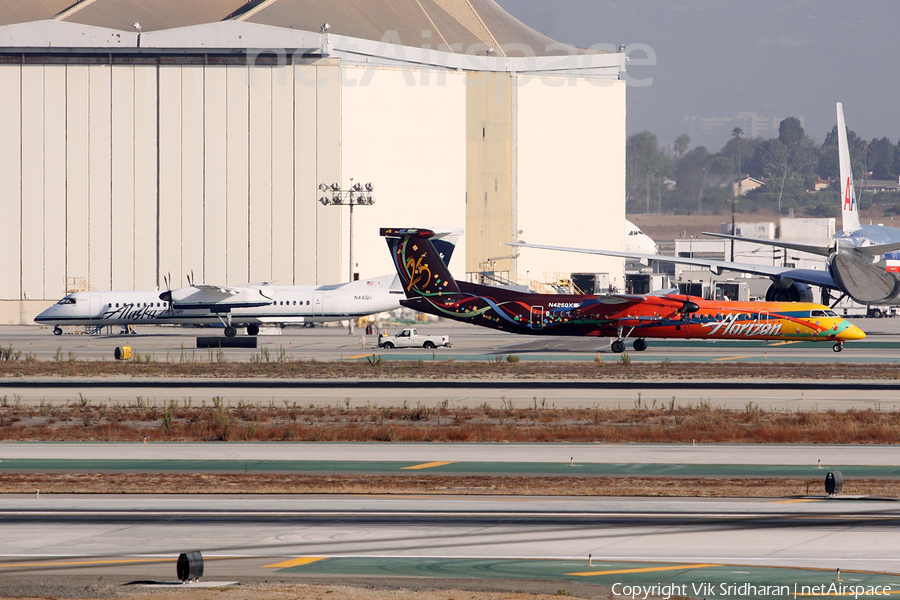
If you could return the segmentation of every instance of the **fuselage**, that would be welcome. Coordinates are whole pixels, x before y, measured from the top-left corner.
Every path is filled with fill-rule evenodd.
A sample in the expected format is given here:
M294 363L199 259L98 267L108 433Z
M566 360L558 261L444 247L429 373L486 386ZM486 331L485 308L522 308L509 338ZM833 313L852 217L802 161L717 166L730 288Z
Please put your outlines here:
M891 227L872 225L862 225L851 233L840 232L833 237L837 250L828 257L828 269L836 284L855 301L865 304L900 304L900 252L892 252L882 255L871 256L857 250L869 246L882 245L900 242L900 229Z
M678 338L766 340L844 341L862 339L866 334L824 306L810 303L709 301L680 295L646 296L639 302L626 296L561 295L525 294L488 286L457 282L462 296L444 300L440 297L412 298L401 302L406 306L440 316L515 333L564 336L599 336L643 338Z
M271 302L263 306L230 308L230 322L236 326L252 324L281 323L287 324L332 321L358 317L397 309L404 295L395 275L391 275L347 283L319 286L288 286L254 285L244 288L262 290L264 296ZM111 325L179 324L192 325L223 323L224 313L214 307L182 309L160 298L161 290L146 291L127 291L79 292L71 293L35 317L36 322L53 326L68 325L104 326Z

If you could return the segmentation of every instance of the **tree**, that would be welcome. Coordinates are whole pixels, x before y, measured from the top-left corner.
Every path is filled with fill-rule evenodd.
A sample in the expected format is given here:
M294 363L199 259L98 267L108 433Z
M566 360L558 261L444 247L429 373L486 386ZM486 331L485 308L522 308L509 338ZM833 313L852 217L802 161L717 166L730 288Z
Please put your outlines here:
M741 148L740 142L741 140L741 136L744 132L739 127L735 127L732 131L732 136L736 141L737 145L738 169L738 178L741 179L743 178Z
M805 137L805 133L799 119L795 117L789 117L780 121L779 130L779 141L786 146L799 145Z
M690 137L686 134L682 134L675 139L674 145L674 149L679 158L681 157L687 149L690 143Z
M894 156L896 149L887 137L879 139L873 139L868 147L868 153L867 160L872 172L873 178L879 180L891 180L896 179L897 175L893 170L894 164Z
M770 178L778 175L782 175L787 167L788 155L788 151L784 144L778 139L770 139L764 141L757 146L749 163L749 170L751 175L755 177Z
M657 174L668 175L671 171L671 161L659 148L657 137L649 131L643 131L628 138L626 145L626 202L634 203L641 198L646 198L648 194L648 184L649 178L656 178Z

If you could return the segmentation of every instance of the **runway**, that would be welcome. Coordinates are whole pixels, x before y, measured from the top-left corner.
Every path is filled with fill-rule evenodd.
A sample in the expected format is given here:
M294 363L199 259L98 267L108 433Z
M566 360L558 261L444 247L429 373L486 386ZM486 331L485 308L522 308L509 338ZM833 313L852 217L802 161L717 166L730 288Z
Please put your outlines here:
M896 502L744 500L684 500L633 498L532 498L287 496L135 497L0 497L0 520L5 535L0 540L0 569L4 574L77 572L141 578L172 578L174 556L185 550L201 550L208 561L205 578L280 577L375 575L494 577L573 580L609 586L616 582L674 581L676 576L686 581L768 581L791 585L798 581L833 580L834 569L841 568L846 581L900 583L900 516Z

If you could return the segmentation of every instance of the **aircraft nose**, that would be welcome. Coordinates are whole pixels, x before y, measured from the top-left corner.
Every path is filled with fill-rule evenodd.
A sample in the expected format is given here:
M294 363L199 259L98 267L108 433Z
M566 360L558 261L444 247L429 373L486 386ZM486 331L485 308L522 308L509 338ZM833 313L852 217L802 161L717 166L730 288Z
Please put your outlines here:
M848 325L838 336L839 339L844 341L855 340L860 340L865 338L866 334L859 328L852 324L848 324Z

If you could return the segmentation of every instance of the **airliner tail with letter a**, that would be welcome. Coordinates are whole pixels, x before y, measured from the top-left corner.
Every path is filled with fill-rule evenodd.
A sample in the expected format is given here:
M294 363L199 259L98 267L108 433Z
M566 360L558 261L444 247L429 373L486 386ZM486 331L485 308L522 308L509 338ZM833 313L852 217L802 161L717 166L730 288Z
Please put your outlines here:
M842 225L844 233L851 233L860 228L859 207L855 196L847 132L841 103L836 103L839 156L839 170L842 198Z

